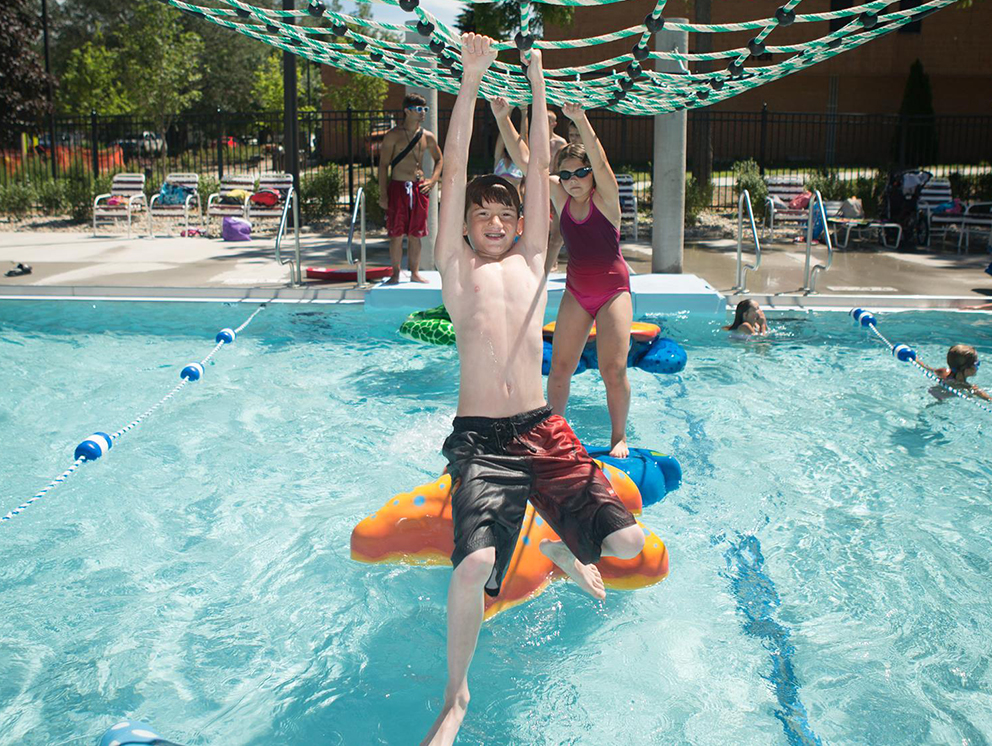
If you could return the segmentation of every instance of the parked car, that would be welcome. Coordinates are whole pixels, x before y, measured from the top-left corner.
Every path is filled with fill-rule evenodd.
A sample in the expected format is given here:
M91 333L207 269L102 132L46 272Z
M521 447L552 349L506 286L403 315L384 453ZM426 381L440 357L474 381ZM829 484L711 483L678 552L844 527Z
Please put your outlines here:
M113 142L120 147L125 159L144 156L155 156L164 155L168 152L165 140L161 135L148 131L144 131L139 134L130 134Z

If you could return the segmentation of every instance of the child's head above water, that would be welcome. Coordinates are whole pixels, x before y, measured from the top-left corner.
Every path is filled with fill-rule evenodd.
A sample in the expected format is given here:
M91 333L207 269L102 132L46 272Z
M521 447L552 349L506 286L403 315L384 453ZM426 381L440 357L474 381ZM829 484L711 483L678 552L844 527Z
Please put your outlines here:
M492 259L499 258L511 249L517 238L523 232L523 219L520 214L521 205L518 191L510 182L501 176L488 175L474 178L466 187L465 202L465 220L463 232L473 250L481 256Z
M973 346L960 344L950 348L947 354L947 365L952 375L962 375L966 378L975 375L979 366L979 360L977 352Z
M736 308L735 318L731 326L726 328L731 331L736 330L745 322L755 327L759 320L761 312L760 305L753 299L746 299L739 302Z

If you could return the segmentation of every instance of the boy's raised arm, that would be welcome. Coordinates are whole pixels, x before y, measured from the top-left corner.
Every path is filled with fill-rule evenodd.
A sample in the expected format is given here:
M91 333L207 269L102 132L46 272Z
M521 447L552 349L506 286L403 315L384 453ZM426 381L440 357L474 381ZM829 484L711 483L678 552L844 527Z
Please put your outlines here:
M531 49L527 74L532 90L532 106L533 116L530 134L531 148L529 154L524 209L526 218L523 238L526 251L543 255L547 252L550 223L549 186L550 151L550 137L542 54L538 49Z
M492 38L470 33L462 36L461 58L463 69L461 84L452 113L443 152L444 168L442 179L442 199L440 204L438 234L435 244L435 262L443 275L446 266L462 242L469 147L471 140L476 99L483 75L496 58L496 50L492 49Z

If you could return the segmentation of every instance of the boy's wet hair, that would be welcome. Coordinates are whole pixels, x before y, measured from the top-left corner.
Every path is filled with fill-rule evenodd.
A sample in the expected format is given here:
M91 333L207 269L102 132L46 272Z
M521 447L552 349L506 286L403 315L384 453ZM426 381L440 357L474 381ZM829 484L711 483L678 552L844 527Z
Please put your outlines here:
M412 106L426 106L427 102L424 96L414 93L406 94L403 100L403 109L406 109Z
M756 310L759 308L759 304L753 299L746 299L739 302L736 308L735 318L733 324L729 327L729 331L736 330L744 322L746 314L748 310Z
M947 354L947 364L951 371L955 373L962 371L974 365L979 359L976 349L969 345L959 344L950 348Z
M561 170L561 165L567 158L574 158L579 160L587 166L592 166L584 145L580 144L569 143L561 148L558 152L555 167L555 171Z
M519 216L521 208L520 196L516 188L507 180L500 176L491 174L474 178L467 186L465 196L465 218L473 205L483 206L485 202L493 202L512 207Z

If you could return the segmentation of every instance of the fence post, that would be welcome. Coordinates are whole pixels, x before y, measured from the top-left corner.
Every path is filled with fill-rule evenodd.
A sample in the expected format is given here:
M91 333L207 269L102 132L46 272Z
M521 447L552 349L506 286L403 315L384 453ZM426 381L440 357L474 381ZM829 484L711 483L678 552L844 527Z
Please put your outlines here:
M767 134L768 112L767 103L763 103L761 114L760 123L759 157L758 159L759 173L763 176L765 172L765 164L766 150Z
M350 104L347 107L347 136L348 158L349 205L349 211L353 214L355 205L354 180L354 165L353 142L353 110Z
M218 106L217 110L218 132L216 148L217 148L217 159L218 179L223 180L223 142L222 144L224 128L221 110Z
M94 181L99 178L100 173L99 164L98 142L97 123L97 115L95 110L91 110L91 139L92 161L92 166L94 177Z

